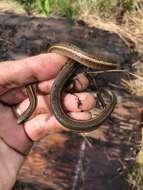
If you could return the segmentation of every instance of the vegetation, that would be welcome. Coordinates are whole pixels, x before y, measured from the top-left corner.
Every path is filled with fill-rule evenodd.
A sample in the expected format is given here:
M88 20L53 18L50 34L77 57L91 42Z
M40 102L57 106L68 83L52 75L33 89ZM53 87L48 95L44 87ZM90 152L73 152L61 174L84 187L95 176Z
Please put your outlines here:
M82 13L87 11L95 11L101 16L108 16L112 13L110 12L116 12L116 7L117 7L124 10L126 13L126 11L130 11L134 9L136 4L137 0L14 0L22 5L28 13L32 13L33 12L43 14L48 16L52 14L53 15L61 15L72 19L77 17Z
M28 14L35 13L41 14L49 16L50 15L61 15L69 18L73 18L74 13L74 9L71 5L71 1L69 0L38 0L13 0L21 4L28 13Z
M127 180L130 186L130 189L133 190L143 190L143 166L139 165L135 165L128 173Z

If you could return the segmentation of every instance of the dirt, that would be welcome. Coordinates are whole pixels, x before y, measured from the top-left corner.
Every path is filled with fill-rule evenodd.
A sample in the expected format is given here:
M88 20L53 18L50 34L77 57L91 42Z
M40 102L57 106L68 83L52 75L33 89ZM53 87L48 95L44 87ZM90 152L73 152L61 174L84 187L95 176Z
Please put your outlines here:
M95 77L98 87L105 86L112 89L116 94L118 99L118 103L110 119L103 124L99 129L94 132L87 134L87 138L83 138L83 136L69 132L65 133L55 134L48 136L39 142L35 143L18 176L14 190L70 190L111 190L130 189L124 177L127 171L133 164L140 147L141 136L142 108L143 99L129 94L121 85L121 78L126 77L122 74L115 74L102 74ZM90 27L82 21L71 21L67 19L59 18L58 19L20 16L20 15L4 13L0 15L0 59L2 60L24 58L22 57L38 54L42 52L46 52L49 46L58 42L67 42L72 43L80 47L86 51L102 57L106 60L114 60L124 69L132 70L132 64L139 60L139 56L134 43L128 39L128 45L116 34L96 28Z

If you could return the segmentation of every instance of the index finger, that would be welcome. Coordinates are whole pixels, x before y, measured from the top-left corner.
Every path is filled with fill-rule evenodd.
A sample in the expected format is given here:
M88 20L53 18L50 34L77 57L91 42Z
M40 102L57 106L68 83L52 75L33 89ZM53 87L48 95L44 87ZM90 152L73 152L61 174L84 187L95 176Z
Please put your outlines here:
M65 63L67 60L67 58L63 56L53 53L48 53L46 54L42 54L21 60L1 62L0 65L0 95L1 95L10 89L17 87L18 87L37 81L41 81L48 80L54 78Z

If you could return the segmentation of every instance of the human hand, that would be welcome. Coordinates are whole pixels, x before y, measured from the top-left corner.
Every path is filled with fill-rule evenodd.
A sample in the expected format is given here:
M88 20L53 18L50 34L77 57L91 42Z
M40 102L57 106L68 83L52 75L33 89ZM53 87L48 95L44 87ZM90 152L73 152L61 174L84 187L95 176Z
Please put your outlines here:
M5 184L4 188L0 188L5 190L11 188L15 181L16 175L24 159L22 155L29 152L32 142L37 140L43 137L48 134L63 130L62 126L58 122L52 113L50 102L49 95L46 95L50 92L52 84L56 76L60 70L67 60L66 58L56 54L51 53L49 54L44 54L36 56L22 60L14 61L2 62L0 65L0 128L0 147L0 169L4 170L3 176L0 176L0 182L4 182L7 178L6 176L11 176L7 179L11 179L10 182ZM65 94L63 98L63 103L65 108L70 116L76 119L86 120L91 118L89 111L95 104L95 98L89 93L83 93L76 93L76 96L69 94ZM26 107L29 103L25 92L24 85L35 82L36 82L39 94L38 95L38 105L35 111L30 119L24 125L18 126L17 123L17 119L14 114L11 107L15 104L19 104L19 108L21 113L25 110ZM88 84L88 80L83 76L79 76L75 83L76 88L78 91L82 91L87 88ZM77 97L78 97L81 103L80 109L78 106ZM11 173L8 172L5 168L8 168Z

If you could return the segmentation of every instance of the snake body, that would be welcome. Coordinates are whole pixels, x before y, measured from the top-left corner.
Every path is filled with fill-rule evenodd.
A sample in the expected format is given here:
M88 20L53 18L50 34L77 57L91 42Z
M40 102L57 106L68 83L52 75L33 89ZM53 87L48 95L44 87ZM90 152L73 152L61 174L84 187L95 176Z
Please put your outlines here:
M92 68L100 70L106 70L115 69L117 68L117 64L111 62L103 61L102 59L95 56L89 54L81 50L75 46L67 44L57 44L50 47L48 53L53 52L65 56L69 58L68 62L66 63L56 78L56 79L53 85L51 93L51 103L53 111L54 114L57 120L65 127L74 131L81 132L85 132L92 131L98 128L110 115L112 113L117 101L116 98L115 94L111 91L106 89L101 89L98 93L107 95L110 99L110 103L106 106L105 106L103 110L97 118L95 118L85 121L77 120L73 119L66 114L63 107L61 103L62 99L62 93L65 87L65 86L69 80L80 66L80 64L90 68ZM30 105L25 112L21 114L18 118L18 122L19 124L25 122L32 114L37 104L37 97L32 85L30 83L29 85L25 87L27 88L28 94L30 101Z

